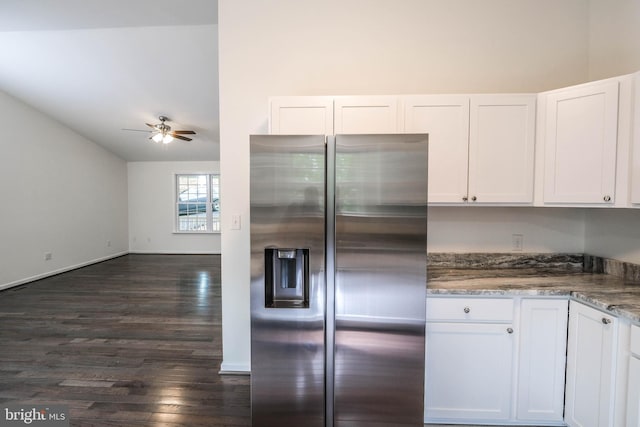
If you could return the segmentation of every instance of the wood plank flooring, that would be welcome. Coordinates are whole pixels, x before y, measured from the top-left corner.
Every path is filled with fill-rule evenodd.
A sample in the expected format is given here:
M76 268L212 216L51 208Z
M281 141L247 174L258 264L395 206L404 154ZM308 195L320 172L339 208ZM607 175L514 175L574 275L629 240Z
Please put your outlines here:
M221 336L220 257L214 255L146 255L132 254L0 292L0 403L69 404L72 426L250 426L249 376L218 376L222 354Z
M70 406L71 426L115 427L250 426L250 381L248 376L221 376L217 374L222 359L221 328L220 257L212 255L148 255L132 254L0 292L0 404L64 404Z

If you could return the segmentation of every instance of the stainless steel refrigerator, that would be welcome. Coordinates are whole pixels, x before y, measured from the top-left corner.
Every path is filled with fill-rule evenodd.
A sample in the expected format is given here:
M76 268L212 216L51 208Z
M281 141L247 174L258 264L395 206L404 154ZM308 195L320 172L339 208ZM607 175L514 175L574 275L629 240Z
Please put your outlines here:
M257 427L346 427L423 426L427 213L427 135L395 135L279 136L254 135L250 139L251 261L251 388L252 426Z

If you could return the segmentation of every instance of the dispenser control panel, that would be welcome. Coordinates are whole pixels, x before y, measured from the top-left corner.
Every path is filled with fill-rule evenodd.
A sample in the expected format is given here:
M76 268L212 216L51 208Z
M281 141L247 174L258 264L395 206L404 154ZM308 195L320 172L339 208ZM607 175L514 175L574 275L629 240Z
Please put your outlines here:
M309 249L291 248L265 248L265 308L309 308Z

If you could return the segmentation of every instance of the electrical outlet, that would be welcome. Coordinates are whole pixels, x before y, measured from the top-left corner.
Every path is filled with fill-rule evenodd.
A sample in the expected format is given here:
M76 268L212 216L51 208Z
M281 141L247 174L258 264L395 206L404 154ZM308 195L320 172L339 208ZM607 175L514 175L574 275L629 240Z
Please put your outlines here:
M521 234L512 234L512 250L515 251L523 251L523 244L524 236Z
M46 252L44 255L44 260L49 261L47 260L52 260L52 253L50 252Z
M239 215L232 215L231 218L231 229L234 230L240 230L241 228L241 216Z

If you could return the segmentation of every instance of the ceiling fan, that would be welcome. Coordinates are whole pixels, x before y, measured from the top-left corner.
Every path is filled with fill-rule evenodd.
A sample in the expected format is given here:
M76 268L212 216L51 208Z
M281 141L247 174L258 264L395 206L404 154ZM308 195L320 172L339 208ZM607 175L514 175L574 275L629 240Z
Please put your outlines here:
M173 128L164 122L171 121L168 117L162 115L158 117L160 123L156 124L144 123L153 130L125 129L121 129L124 130L130 131L149 132L153 134L148 138L157 143L163 142L161 143L167 144L176 139L187 141L191 141L193 139L182 135L195 135L196 133L191 130L170 130Z

